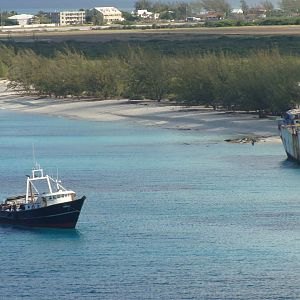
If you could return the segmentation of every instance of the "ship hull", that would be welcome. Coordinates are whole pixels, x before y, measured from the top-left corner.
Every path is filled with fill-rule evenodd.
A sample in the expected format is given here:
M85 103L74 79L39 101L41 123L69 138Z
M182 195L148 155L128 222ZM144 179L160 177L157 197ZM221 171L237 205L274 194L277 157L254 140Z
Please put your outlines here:
M300 137L298 134L298 130L296 130L291 126L280 126L280 135L284 148L289 160L296 161L294 162L300 163Z
M36 209L17 211L0 211L0 224L19 225L19 226L34 227L61 228L75 228L80 214L81 209L86 198L85 196L80 199L69 202L62 203Z

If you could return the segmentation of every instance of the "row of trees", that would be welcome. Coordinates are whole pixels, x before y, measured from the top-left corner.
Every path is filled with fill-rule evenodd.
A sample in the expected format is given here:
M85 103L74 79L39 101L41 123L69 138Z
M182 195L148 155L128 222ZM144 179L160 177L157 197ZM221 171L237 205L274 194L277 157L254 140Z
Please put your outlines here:
M230 1L224 0L191 0L190 2L184 1L179 1L171 2L167 3L162 1L138 0L135 4L135 9L147 9L148 11L161 13L170 11L175 12L179 15L184 16L199 12L202 10L211 11L222 13L229 15L232 8ZM271 15L275 14L276 15L281 14L285 15L290 14L295 14L300 13L300 0L280 0L278 4L282 11L278 11L278 9L274 9L274 6L271 0L262 0L257 2L255 6L256 8L260 8L265 10L267 14ZM245 15L254 8L245 0L240 0L240 7L243 11Z
M280 0L279 3L280 8L284 11L288 13L296 13L296 14L300 13L300 0Z
M146 98L155 100L170 99L189 105L203 104L208 105L220 105L232 109L255 110L275 112L282 112L296 103L300 103L300 61L299 57L282 55L277 51L261 51L250 54L246 57L230 54L220 54L208 53L203 55L177 56L168 56L135 48L129 48L126 55L115 55L94 59L89 59L82 54L68 50L56 53L52 58L40 56L30 50L23 50L18 53L7 47L0 47L0 76L5 76L12 81L13 86L18 87L26 92L57 97L64 97L68 95L76 97L84 97L91 96L103 99L124 97L134 99Z
M160 13L160 18L163 19L185 19L191 12L191 4L186 2L187 1L168 2L168 3L162 1L158 1L154 2L149 0L138 0L135 4L135 8L136 12L138 10L145 9L151 12L158 13Z
M142 0L138 0L135 4L135 9L137 10L142 9L146 9L152 12L161 13L162 19L165 14L173 14L175 19L184 19L188 16L194 13L198 13L202 10L221 12L228 13L230 12L231 8L230 4L225 0L197 0L189 2L185 1L176 1L165 3L167 2L160 1Z

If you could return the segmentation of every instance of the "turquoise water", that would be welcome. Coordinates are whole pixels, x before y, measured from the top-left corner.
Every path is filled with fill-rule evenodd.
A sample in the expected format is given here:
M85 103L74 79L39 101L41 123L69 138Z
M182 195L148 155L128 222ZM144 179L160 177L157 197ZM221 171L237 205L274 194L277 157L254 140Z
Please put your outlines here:
M134 299L300 299L300 183L300 168L287 161L281 144L236 145L223 142L221 136L205 135L200 132L170 130L148 127L137 127L119 123L90 122L0 111L0 198L24 192L26 175L32 167L32 144L35 144L37 158L44 168L55 175L57 167L63 183L88 199L83 208L76 230L55 230L0 227L0 249L1 253L0 276L0 299Z

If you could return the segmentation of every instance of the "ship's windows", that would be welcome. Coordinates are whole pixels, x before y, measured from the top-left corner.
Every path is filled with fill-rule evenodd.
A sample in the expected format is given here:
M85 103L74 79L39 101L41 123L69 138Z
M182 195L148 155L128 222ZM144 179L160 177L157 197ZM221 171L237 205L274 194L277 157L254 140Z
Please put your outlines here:
M52 196L49 196L49 200L52 200Z
M61 196L62 195L57 195L57 198L60 198Z
M53 199L56 199L56 196L53 196Z

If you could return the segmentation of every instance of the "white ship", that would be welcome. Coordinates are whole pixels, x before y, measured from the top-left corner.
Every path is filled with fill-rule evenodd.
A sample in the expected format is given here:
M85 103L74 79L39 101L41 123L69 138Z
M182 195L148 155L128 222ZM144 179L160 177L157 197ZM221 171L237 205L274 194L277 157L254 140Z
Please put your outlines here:
M288 158L297 162L300 163L300 109L294 109L286 112L283 119L279 121L278 127L279 127L280 132L280 136L286 152Z

